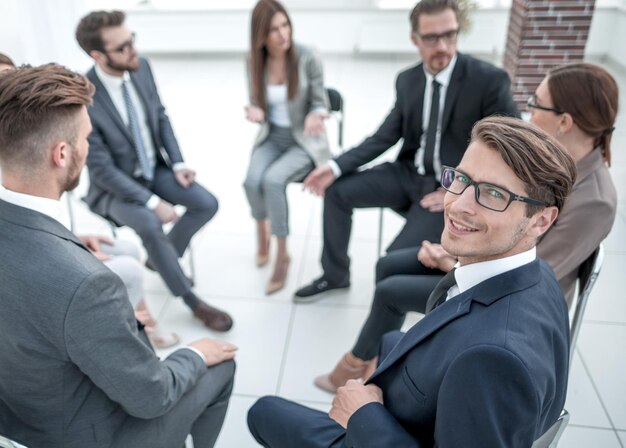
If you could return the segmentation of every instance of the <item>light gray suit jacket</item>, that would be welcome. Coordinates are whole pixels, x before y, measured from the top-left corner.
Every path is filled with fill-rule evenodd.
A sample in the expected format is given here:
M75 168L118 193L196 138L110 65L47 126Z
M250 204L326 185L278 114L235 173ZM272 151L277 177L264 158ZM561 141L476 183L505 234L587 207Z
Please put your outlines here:
M608 169L598 148L577 163L577 179L556 222L537 246L537 255L546 260L553 269L570 307L573 303L579 267L593 252L609 233L615 220L617 203L617 194Z
M148 419L165 415L192 386L207 368L200 357L189 350L178 350L161 363L137 324L122 281L93 256L76 237L55 220L40 213L0 200L0 298L0 433L30 447L63 448L109 447L118 429L129 416ZM152 446L149 439L144 446Z
M318 136L304 136L304 123L306 115L313 110L322 109L329 111L329 101L323 79L323 67L321 61L314 51L301 45L296 45L296 50L299 78L299 87L297 96L288 102L289 117L292 125L292 133L294 138L303 149L305 149L316 165L324 163L331 157L327 136L325 132ZM261 126L253 146L255 148L265 141L269 134L270 125L267 119ZM250 76L250 71L247 69L249 92L252 92ZM254 100L250 97L250 104L254 104Z

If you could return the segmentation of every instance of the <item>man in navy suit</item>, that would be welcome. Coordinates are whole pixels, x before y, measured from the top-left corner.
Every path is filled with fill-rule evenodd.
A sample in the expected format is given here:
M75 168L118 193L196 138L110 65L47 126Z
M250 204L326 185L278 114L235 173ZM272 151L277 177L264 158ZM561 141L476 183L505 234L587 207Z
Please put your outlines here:
M357 208L389 207L404 214L407 222L387 250L392 251L412 246L424 240L438 242L443 228L443 190L438 183L442 165L456 166L463 156L474 122L493 114L519 116L511 94L509 77L506 72L488 63L456 51L457 36L461 30L462 16L457 0L421 0L411 12L411 41L419 50L422 62L400 73L396 81L396 103L377 131L357 146L312 171L304 181L304 186L315 194L324 195L322 276L295 292L294 302L303 303L319 300L326 291L348 287L350 283L350 259L348 255L353 210ZM395 145L400 139L402 144L396 160L363 170L358 170Z
M150 67L146 59L140 58L134 47L134 34L124 25L125 15L122 11L97 11L89 14L80 21L76 33L77 40L82 49L95 61L95 65L86 75L97 89L89 113L93 129L89 138L90 150L87 161L90 179L89 191L85 199L92 211L120 225L126 225L134 229L141 238L148 255L147 267L158 271L173 295L181 297L193 312L207 327L219 331L228 331L232 325L232 319L228 314L205 303L193 293L191 281L185 276L179 262L194 234L215 215L218 205L216 198L195 181L195 172L185 164L170 122L160 98ZM179 219L172 205L184 205L187 211ZM175 223L167 235L163 232L162 224Z
M564 405L567 385L569 336L567 306L554 274L546 263L536 258L535 244L555 220L575 179L574 161L557 142L538 128L513 118L494 117L481 120L473 129L471 143L457 168L443 167L441 182L445 189L443 247L458 258L456 268L440 282L429 298L426 316L404 335L398 332L386 334L381 345L379 367L365 384L352 380L339 389L328 415L276 397L263 397L249 410L248 425L257 442L269 447L490 447L528 447L556 421Z

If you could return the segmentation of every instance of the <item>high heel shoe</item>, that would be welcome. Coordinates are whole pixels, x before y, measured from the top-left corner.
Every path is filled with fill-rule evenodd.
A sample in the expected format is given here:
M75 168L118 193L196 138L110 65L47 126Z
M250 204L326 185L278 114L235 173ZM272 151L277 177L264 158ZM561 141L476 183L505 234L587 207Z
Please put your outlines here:
M269 259L269 253L263 254L257 253L255 258L255 262L257 267L262 267L264 266L268 263Z
M281 259L277 259L272 277L267 283L265 293L268 295L276 292L284 288L286 281L289 266L290 262L290 257L287 256Z
M314 384L319 388L332 393L336 393L337 389L345 385L348 380L362 378L372 361L368 361L357 358L350 352L347 352L342 358L331 373L318 376L314 380Z

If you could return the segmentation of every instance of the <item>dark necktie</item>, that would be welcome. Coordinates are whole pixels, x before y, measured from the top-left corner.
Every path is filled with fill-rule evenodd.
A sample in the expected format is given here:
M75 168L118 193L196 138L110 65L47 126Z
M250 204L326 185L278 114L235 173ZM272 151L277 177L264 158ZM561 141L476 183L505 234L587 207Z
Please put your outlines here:
M434 174L434 169L433 165L435 145L438 125L440 96L440 85L437 81L433 79L432 84L432 91L430 112L427 132L426 137L423 164L426 174Z
M439 282L431 293L428 299L425 310L425 314L427 314L439 305L444 302L447 296L447 292L450 288L456 284L456 280L454 274L456 268L454 268L446 274Z
M134 143L135 148L140 170L144 179L151 181L153 178L153 171L147 155L146 149L142 138L139 124L139 120L136 109L131 99L127 83L125 80L122 84L122 90L128 116L129 126Z

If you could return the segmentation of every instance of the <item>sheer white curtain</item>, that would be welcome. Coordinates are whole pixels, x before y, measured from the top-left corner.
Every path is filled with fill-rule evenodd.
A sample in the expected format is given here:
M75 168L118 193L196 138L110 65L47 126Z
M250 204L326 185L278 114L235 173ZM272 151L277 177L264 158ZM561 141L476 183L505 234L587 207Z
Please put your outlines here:
M82 53L75 40L74 35L76 26L80 18L86 13L85 0L1 0L0 5L0 42L2 42L2 51L10 55L17 64L28 63L32 65L38 65L50 62L57 62L77 70L85 70L89 65L89 59Z

